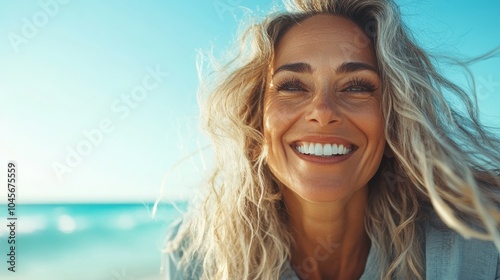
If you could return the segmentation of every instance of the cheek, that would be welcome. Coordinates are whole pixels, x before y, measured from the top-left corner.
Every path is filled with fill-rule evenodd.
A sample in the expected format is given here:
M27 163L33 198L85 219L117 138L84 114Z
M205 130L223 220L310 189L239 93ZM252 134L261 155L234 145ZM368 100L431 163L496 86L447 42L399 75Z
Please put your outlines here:
M371 142L376 141L380 141L385 142L384 137L384 131L385 123L380 104L379 100L373 99L375 100L370 100L361 106L357 106L353 111L352 109L349 111L353 112L352 116L355 116L357 124L360 130L364 132L365 136L369 139L366 139Z
M375 142L384 141L384 120L382 115L380 112L374 111L374 112L365 116L359 119L362 126L368 141L371 142Z
M264 128L264 134L266 141L268 145L279 140L283 135L292 125L296 119L298 114L298 106L294 106L288 102L274 98L272 99L270 98L266 100L264 107L264 116L263 120Z
M263 121L265 144L267 152L267 161L272 170L276 171L280 165L286 162L285 141L286 134L296 121L299 115L298 110L299 109L292 105L288 102L275 98L266 100L264 104Z
M370 132L370 134L375 139L370 139L368 140L381 142L385 144L385 138L384 134L385 122L383 115L380 108L377 106L373 111L369 120L370 120L367 126Z
M366 104L366 106L359 106L356 114L351 114L351 121L363 135L365 139L367 147L367 151L366 156L372 158L372 160L366 160L371 164L378 161L378 159L382 157L385 146L385 137L384 133L385 123L384 117L380 107L380 103L376 99L371 102Z
M285 123L278 113L277 114L273 108L268 108L271 110L265 110L264 115L264 131L265 145L267 149L268 157L268 162L272 162L275 156L276 150L278 148L280 139L281 139L282 129L285 125Z
M376 163L376 169L378 169L379 162L383 155L386 141L385 140L384 130L385 124L384 118L382 112L378 108L374 108L372 112L362 120L362 129L364 132L367 141L370 148L370 153Z

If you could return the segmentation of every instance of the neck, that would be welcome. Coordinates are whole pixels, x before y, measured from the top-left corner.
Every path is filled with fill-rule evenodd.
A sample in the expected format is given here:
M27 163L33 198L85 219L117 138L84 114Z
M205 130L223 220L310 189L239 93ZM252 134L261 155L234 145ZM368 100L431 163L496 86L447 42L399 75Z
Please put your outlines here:
M370 241L364 226L365 213L368 197L368 190L366 186L356 192L337 201L320 203L307 201L287 189L282 192L289 216L289 221L295 242L295 247L292 251L292 265L299 276L304 279L356 279L362 275L370 247Z

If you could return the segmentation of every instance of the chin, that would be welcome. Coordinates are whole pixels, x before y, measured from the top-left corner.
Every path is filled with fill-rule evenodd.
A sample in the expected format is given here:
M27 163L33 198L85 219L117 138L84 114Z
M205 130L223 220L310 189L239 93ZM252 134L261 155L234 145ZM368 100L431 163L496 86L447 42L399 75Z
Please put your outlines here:
M345 183L332 184L331 180L326 184L317 183L312 186L311 184L303 185L297 188L288 190L295 193L303 199L309 202L314 202L318 203L339 201L343 199L351 196L358 191L363 188L362 186L353 188L354 187L346 187Z

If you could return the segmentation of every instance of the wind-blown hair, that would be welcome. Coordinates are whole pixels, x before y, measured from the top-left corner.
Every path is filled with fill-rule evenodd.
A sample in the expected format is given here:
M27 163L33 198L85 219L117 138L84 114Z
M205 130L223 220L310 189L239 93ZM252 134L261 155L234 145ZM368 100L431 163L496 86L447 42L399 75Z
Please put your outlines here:
M371 40L375 50L382 83L382 108L385 119L385 135L390 156L384 156L380 168L369 184L369 204L366 212L365 227L377 251L382 279L401 278L425 279L423 258L419 240L423 238L418 223L426 218L426 208L433 208L445 224L465 237L493 240L500 249L500 237L498 229L500 199L498 174L493 171L500 166L500 140L479 123L475 90L465 90L441 75L433 63L433 58L417 45L402 21L398 7L390 0L298 0L287 4L288 12L270 15L262 23L252 25L241 39L241 50L235 58L215 73L217 79L207 95L203 95L201 107L204 127L212 139L215 153L215 170L206 185L206 194L200 208L192 207L183 219L179 232L167 245L166 252L182 251L181 265L190 271L197 271L203 279L277 279L291 257L291 249L294 243L287 223L287 217L276 178L271 173L266 163L267 152L263 135L263 100L276 45L283 34L291 27L316 14L331 14L345 17L355 22ZM355 44L345 47L345 55L358 50Z

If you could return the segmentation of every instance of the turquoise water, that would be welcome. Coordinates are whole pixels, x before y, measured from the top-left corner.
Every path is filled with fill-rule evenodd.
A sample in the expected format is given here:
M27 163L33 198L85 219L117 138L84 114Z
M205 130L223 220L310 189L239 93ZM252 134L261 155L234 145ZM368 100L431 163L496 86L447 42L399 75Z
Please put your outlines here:
M154 219L151 212L154 203L140 204L78 204L18 205L16 209L16 273L8 271L7 255L9 247L7 243L9 231L7 227L7 207L0 204L0 220L3 225L0 229L0 279L25 280L84 280L147 280L160 279L161 250L168 227L186 207L186 202L171 204L160 204Z

